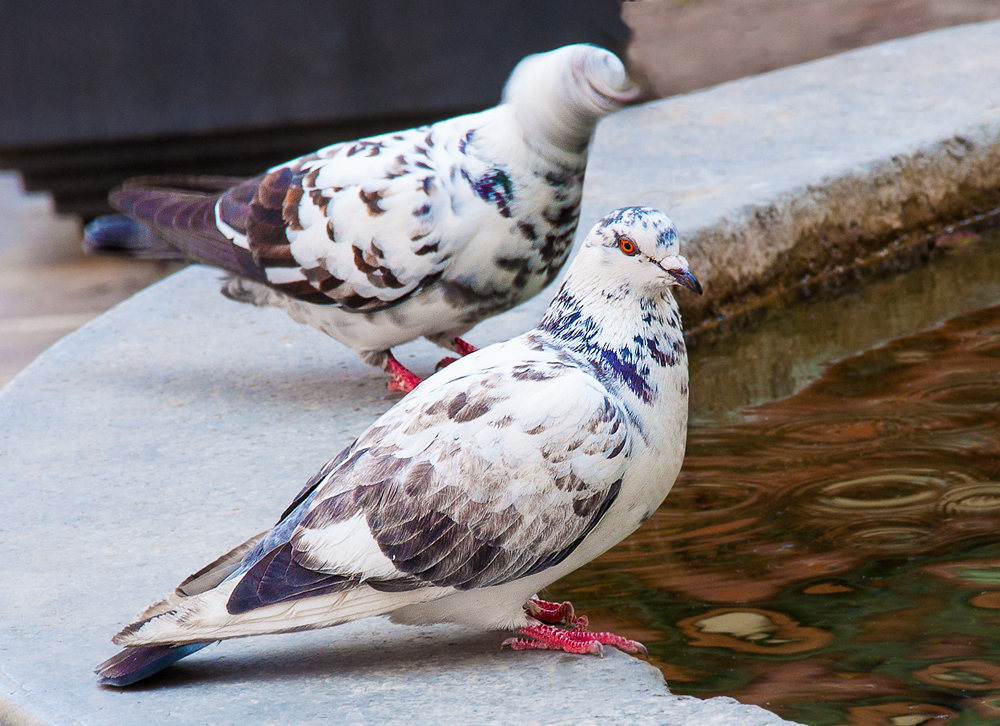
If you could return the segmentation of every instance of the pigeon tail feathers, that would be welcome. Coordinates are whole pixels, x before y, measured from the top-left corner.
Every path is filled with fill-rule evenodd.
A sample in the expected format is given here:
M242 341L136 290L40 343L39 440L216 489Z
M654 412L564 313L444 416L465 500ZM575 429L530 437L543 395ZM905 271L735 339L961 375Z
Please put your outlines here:
M238 232L244 229L254 191L260 182L259 178L247 180L232 177L164 176L160 177L141 177L130 180L109 195L109 200L116 209L149 228L152 236L177 249L187 259L216 267L259 282L266 282L265 272L248 250L235 244L219 230L216 219L216 207L220 200L228 218L223 220Z
M149 677L201 649L211 644L211 642L203 642L180 645L164 645L129 647L99 665L95 670L100 679L100 684L120 687L130 685Z
M186 258L184 254L174 246L154 234L149 227L122 214L110 214L95 218L84 228L83 250L89 254L115 254L145 259L182 260Z

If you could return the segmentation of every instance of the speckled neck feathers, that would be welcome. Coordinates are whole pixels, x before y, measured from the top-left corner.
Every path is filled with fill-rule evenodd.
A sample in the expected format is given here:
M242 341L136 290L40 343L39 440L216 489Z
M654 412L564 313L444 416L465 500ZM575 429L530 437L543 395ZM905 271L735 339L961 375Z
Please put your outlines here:
M687 394L687 356L677 304L670 292L665 290L654 296L635 294L626 282L613 287L589 287L570 277L564 284L550 306L538 329L550 335L553 344L562 346L585 358L593 366L595 377L625 400L650 407L656 406L661 392L671 379L677 379L683 395Z

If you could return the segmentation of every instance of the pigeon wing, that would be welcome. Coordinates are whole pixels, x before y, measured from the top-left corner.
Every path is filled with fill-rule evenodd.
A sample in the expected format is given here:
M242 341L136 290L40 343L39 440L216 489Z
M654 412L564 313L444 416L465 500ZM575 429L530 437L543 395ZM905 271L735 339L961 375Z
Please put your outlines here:
M482 220L468 219L457 232L454 210L473 196L461 173L465 153L436 146L434 126L333 145L246 180L229 177L184 176L142 177L130 180L108 197L119 211L147 225L159 239L183 252L186 257L266 284L297 300L359 312L373 312L393 306L440 280L454 254L455 241L468 239ZM438 172L441 165L447 167L447 177Z
M318 304L332 304L351 311L372 312L396 305L441 278L451 257L448 229L453 217L453 183L439 174L438 163L451 158L443 149L435 150L434 127L423 128L335 145L276 168L262 177L251 201L245 227L223 230L245 245L266 274L268 284L294 298ZM222 221L226 221L226 211L220 207Z
M477 379L458 378L439 399L425 408L393 437L399 453L389 454L398 470L376 487L363 487L357 494L379 547L401 571L435 585L467 589L498 585L540 572L565 560L595 527L618 496L629 450L627 416L596 380L575 367L554 361L517 364L505 372L495 371Z
M366 584L378 590L401 590L432 586L466 589L498 585L536 573L563 562L598 523L618 495L630 448L626 414L597 381L572 365L553 358L493 367L481 373L462 375L463 361L451 365L448 379L438 386L422 385L364 433L318 487L271 532L230 597L228 608L231 613Z

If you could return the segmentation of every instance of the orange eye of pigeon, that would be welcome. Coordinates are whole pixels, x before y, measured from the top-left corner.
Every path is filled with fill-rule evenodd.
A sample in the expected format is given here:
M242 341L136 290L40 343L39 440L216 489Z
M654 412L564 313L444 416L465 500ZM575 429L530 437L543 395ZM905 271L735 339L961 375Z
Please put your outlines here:
M635 256L638 252L638 248L635 242L628 237L621 237L618 241L618 246L623 253L629 256Z

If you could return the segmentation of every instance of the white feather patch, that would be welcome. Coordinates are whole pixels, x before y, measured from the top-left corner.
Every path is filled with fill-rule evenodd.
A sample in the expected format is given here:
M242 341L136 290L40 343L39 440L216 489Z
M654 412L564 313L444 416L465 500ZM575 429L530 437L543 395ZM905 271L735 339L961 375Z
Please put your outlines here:
M291 283L303 281L307 279L300 268L280 268L270 267L265 270L268 281L274 284Z
M186 643L326 627L362 618L384 614L406 606L439 598L453 593L453 589L431 587L395 593L379 592L367 587L266 606L235 615L228 613L225 604L234 584L227 583L219 588L182 601L176 609L154 618L137 630L116 636L113 642L122 646Z
M371 533L364 515L360 513L350 519L319 529L299 529L295 536L295 547L309 559L324 562L323 571L328 573L360 575L362 580L373 579L399 578L402 574L381 551Z
M246 236L238 232L222 219L220 210L221 200L215 204L215 218L217 227L222 234L236 245L244 249L249 249L248 242Z

